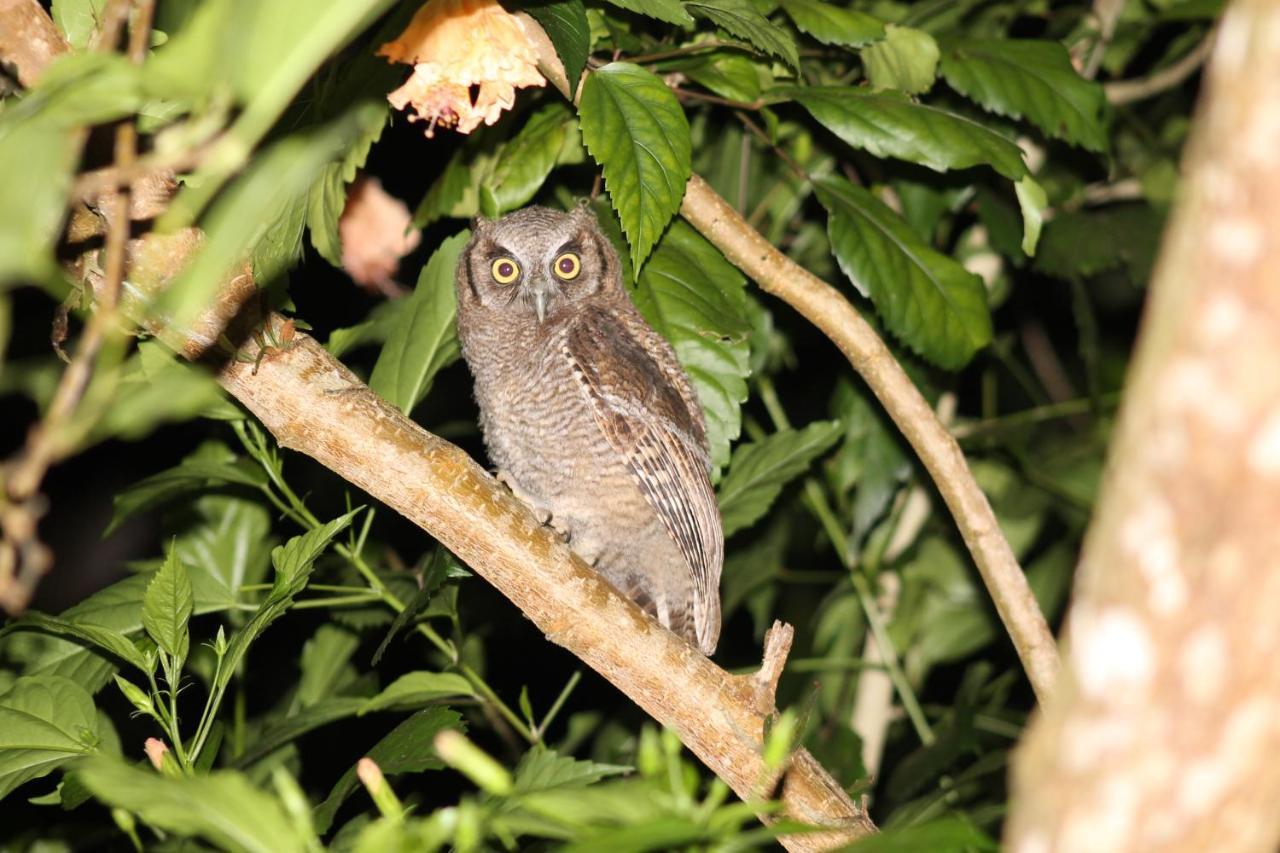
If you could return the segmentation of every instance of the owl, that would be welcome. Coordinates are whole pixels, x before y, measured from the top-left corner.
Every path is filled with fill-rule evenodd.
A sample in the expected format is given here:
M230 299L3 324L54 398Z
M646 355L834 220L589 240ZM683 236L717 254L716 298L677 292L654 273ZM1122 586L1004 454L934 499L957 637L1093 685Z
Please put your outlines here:
M647 324L623 287L618 256L588 207L582 204L567 214L542 207L525 208L495 221L478 220L459 261L455 279L459 340L473 377L486 448L501 480L541 518L565 535L571 548L617 588L666 626L710 655L716 647L720 625L719 581L723 559L723 533L716 498L709 479L710 464L704 420L694 392L669 343Z

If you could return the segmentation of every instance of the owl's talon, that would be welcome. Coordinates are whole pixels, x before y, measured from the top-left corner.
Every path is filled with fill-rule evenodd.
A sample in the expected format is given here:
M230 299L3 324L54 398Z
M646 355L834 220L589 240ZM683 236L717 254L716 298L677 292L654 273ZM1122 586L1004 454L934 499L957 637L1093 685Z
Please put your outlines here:
M531 510L540 525L556 527L552 522L552 514L549 508L541 504L531 495L519 486L509 474L501 469L495 473L495 478L510 491L513 496Z

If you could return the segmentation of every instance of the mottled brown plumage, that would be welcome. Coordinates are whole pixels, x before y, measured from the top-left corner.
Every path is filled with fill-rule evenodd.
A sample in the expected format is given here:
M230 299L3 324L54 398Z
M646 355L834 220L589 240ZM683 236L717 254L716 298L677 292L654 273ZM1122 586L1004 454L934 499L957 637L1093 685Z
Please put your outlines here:
M666 625L710 655L717 643L720 622L719 581L723 556L723 537L716 499L709 480L709 459L703 416L694 393L669 344L645 322L622 286L618 257L588 208L580 206L568 214L533 206L493 222L479 221L457 269L458 324L463 353L472 371L488 454L513 492L569 537L569 545L617 587Z

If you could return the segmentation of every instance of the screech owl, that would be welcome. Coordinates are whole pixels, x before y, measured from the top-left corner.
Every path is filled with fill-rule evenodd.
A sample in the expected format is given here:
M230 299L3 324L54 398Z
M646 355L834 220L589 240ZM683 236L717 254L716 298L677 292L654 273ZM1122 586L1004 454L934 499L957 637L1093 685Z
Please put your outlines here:
M622 285L619 259L588 206L582 205L567 213L532 206L494 221L478 220L456 271L459 339L473 377L486 448L502 480L546 522L567 535L570 547L655 618L709 655L715 650L720 628L719 586L724 542L717 501L709 479L710 466L704 420L694 392L670 345L646 323Z

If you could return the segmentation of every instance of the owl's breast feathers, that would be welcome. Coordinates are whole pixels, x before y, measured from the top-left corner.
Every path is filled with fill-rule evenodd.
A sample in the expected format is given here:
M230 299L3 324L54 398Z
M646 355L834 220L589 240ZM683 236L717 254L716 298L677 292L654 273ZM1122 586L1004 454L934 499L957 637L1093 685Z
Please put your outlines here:
M724 543L717 501L709 480L709 458L701 411L692 390L668 343L647 326L632 306L591 305L564 326L559 346L599 428L625 463L640 490L683 556L692 580L694 621L698 644L708 655L716 647L720 620L719 589Z

